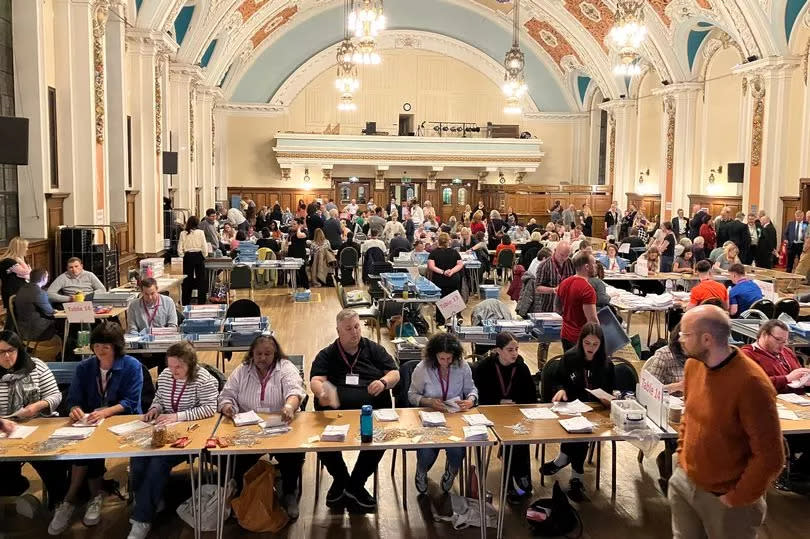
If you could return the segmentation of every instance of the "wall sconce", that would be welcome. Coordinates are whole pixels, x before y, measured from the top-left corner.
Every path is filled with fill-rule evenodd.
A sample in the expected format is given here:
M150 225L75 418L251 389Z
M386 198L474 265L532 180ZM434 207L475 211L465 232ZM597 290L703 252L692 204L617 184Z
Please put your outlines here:
M506 182L505 176L504 176L503 172L499 172L499 180L498 180L500 184L505 184Z
M715 180L715 173L722 174L723 170L723 166L719 165L716 169L711 169L710 172L708 179L709 184L714 184Z
M638 180L639 184L643 184L644 182L644 178L645 174L648 178L650 174L650 172L649 168L645 170L647 171L642 171L640 172Z
M311 180L310 176L309 175L309 169L307 168L305 168L303 180L305 183L309 183Z

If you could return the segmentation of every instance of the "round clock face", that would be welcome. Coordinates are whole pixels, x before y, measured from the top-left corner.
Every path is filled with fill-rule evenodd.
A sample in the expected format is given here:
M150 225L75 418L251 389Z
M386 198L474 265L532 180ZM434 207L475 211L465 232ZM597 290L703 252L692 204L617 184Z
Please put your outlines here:
M411 104L406 102L406 103L403 104L403 110L407 111L406 112L411 110Z

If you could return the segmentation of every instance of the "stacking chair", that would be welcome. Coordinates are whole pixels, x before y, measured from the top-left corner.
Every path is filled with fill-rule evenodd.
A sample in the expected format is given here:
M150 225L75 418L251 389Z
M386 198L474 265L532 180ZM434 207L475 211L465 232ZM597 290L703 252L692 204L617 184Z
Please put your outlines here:
M800 306L797 300L792 298L779 299L775 304L773 318L778 318L782 313L789 315L794 320L798 319L800 311Z
M396 387L394 395L395 406L398 409L411 407L408 397L408 390L410 386L413 372L421 360L411 360L399 365L400 380ZM407 471L407 462L406 449L400 449L402 457L402 499L403 509L407 511L407 486L408 482ZM393 479L397 457L397 452L395 449L392 454L391 475Z
M338 267L341 272L345 269L350 269L354 275L355 283L359 283L358 275L360 254L352 247L346 247L341 251L338 263ZM340 280L336 276L336 281Z
M512 278L512 274L515 258L515 252L510 249L503 249L498 255L496 267L496 280L501 270L503 271L502 285L506 283ZM507 273L509 277L507 278Z
M338 282L335 287L338 298L342 309L349 308L355 311L361 320L365 320L371 324L372 330L376 329L376 339L379 344L381 338L381 333L379 317L379 310L376 306L369 304L366 306L356 306L353 304L347 304L343 286Z
M230 291L234 291L234 297L235 295L235 291L241 289L248 289L250 299L253 300L253 296L252 269L248 266L244 264L236 264L231 273L229 297L230 297Z
M226 318L243 317L257 317L261 316L261 309L255 302L249 299L240 299L233 302L228 308L226 312ZM224 373L225 367L225 362L231 360L233 352L229 351L221 351L217 353L216 368L219 368L221 358L222 370Z
M767 299L760 299L752 304L748 310L756 310L760 311L765 314L768 319L775 318L775 305L771 300Z
M61 339L57 336L43 341L39 341L29 338L25 334L25 329L17 323L15 308L16 295L11 295L9 299L8 312L10 315L14 330L21 338L27 349L33 354L35 354L41 342L42 343L46 343L52 341L58 341L57 349L61 351Z

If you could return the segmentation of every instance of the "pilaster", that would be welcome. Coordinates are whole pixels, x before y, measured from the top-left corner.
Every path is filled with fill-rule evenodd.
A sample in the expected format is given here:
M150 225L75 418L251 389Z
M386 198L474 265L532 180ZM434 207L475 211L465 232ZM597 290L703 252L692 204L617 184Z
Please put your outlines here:
M178 152L178 172L172 179L172 187L178 190L174 207L191 209L194 214L195 199L195 188L197 184L198 170L194 161L197 156L196 147L197 143L195 125L197 108L195 87L198 81L202 79L202 70L197 66L185 64L171 64L170 69L170 91L173 104L169 112L169 121L171 136L171 150Z
M109 213L111 222L126 221L126 190L128 186L128 166L129 160L127 134L127 99L128 83L126 69L125 22L126 6L121 0L113 0L110 6L110 15L107 20L105 36L106 44L106 56L105 69L107 90L106 94L107 144L108 167Z
M616 199L623 193L632 192L635 178L634 171L636 142L637 132L636 127L637 101L628 99L610 100L598 106L608 112L608 133L606 176L606 183L613 184Z

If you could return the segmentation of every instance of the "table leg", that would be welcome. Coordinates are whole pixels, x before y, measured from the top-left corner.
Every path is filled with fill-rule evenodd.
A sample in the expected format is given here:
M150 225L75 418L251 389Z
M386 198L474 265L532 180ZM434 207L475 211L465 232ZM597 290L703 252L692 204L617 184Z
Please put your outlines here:
M70 323L66 317L65 319L64 330L63 335L63 339L62 354L61 361L65 361L66 350L69 333L69 329Z
M509 481L511 474L512 452L512 446L504 445L504 457L506 464L506 474L501 476L501 485L499 495L499 502L497 526L497 533L496 537L499 539L503 536L503 524L505 517L506 497L508 489Z
M220 516L221 514L221 499L220 501L222 485L221 479L222 461L221 455L217 455L217 470L216 493L216 507L219 512L220 510L220 515L217 516L216 523L216 535L217 539L219 539L220 535L220 528L222 525Z
M407 511L407 457L406 452L403 448L401 451L402 453L401 457L402 475L403 487L402 489L403 509ZM396 452L396 449L393 451Z
M601 466L601 442L597 441L595 442L596 446L597 459L596 468L596 490L600 490Z
M201 517L197 490L195 486L193 455L188 455L189 465L189 474L191 486L192 515L194 522L194 533L195 539L199 539L200 535L200 524Z
M611 454L612 452L611 473L611 497L612 501L615 501L616 493L616 478L617 456L616 452L617 450L617 445L616 441L612 441Z
M483 447L480 446L475 449L479 490L478 494L479 498L480 524L480 534L482 539L486 539L487 530L486 529L486 495L485 474L483 468Z

